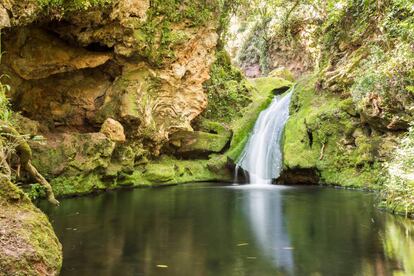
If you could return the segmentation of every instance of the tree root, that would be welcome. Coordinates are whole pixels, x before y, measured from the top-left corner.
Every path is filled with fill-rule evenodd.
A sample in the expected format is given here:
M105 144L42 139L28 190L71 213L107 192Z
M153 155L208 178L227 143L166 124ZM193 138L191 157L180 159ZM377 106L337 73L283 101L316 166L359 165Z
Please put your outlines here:
M54 195L52 188L50 184L37 170L31 163L31 161L28 161L25 166L25 170L39 183L46 189L47 200L54 205L58 205L60 204L59 201L57 201Z
M2 124L0 127L0 135L4 137L16 145L15 149L16 153L20 160L20 167L25 169L35 180L45 188L46 192L47 199L51 204L55 205L59 205L59 201L57 201L54 195L53 190L50 184L38 171L31 163L32 156L32 152L30 147L26 140L16 131L13 127Z
M320 153L320 155L319 160L323 160L324 156L325 148L326 147L326 143L325 142L322 146Z

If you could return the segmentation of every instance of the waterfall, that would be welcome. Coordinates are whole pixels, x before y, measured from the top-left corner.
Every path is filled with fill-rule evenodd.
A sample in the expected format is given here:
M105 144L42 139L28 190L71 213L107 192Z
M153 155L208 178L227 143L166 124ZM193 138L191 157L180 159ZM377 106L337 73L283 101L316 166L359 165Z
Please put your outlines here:
M238 168L242 168L249 173L249 182L252 184L271 184L272 180L278 178L282 170L283 164L281 146L281 141L284 127L289 117L289 109L290 101L294 88L283 96L276 96L272 101L269 107L265 110L261 112L255 125L252 133L236 165L236 177Z

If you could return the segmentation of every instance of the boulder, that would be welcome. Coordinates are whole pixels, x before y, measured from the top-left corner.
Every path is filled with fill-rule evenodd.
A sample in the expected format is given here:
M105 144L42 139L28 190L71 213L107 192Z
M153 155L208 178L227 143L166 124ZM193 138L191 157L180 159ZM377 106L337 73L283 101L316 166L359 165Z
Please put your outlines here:
M180 153L189 153L193 152L208 153L218 153L222 151L228 143L230 139L230 136L203 132L201 131L180 131L173 134L170 139L171 143L179 149L176 150Z
M107 118L103 124L102 124L100 132L104 134L111 140L115 142L125 142L126 140L125 134L124 132L124 128L121 123L111 118Z
M101 168L106 168L109 166L113 152L115 148L115 143L108 138L102 133L66 133L62 134L49 134L46 138L46 142L31 142L33 154L33 164L38 168L40 172L48 178L64 175L71 176L82 174L87 174Z
M26 195L6 178L0 177L0 184L0 271L1 275L40 275L51 276L59 274L62 263L62 247L55 234L51 225L46 216L38 209L34 206Z

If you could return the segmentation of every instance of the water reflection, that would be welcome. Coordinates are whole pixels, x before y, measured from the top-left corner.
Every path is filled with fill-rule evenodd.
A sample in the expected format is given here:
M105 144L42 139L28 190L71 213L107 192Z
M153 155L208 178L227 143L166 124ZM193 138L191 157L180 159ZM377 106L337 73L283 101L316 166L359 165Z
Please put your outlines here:
M414 275L414 223L406 219L393 217L390 215L388 215L384 234L382 239L384 248L386 255L395 260L396 262L396 269L394 270L394 274L405 275Z
M273 185L246 185L242 188L245 193L245 212L247 217L255 239L262 253L271 259L274 265L283 271L289 274L293 274L294 263L293 261L292 248L287 230L285 224L282 206L282 201L281 188Z
M41 206L49 215L60 239L64 246L64 263L62 275L226 275L389 275L400 272L407 275L413 275L414 245L413 222L387 215L373 208L373 195L350 191L314 188L264 189L230 189L212 186L189 185L182 187L115 192L95 197L63 200L61 207L54 209L46 204Z

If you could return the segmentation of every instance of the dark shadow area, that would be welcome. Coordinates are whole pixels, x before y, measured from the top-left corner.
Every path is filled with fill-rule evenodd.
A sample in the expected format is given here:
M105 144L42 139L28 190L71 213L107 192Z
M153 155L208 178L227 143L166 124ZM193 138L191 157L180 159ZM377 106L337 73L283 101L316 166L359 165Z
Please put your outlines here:
M286 86L282 86L284 87L277 88L273 90L272 91L273 94L276 95L281 95L290 89L292 87Z

